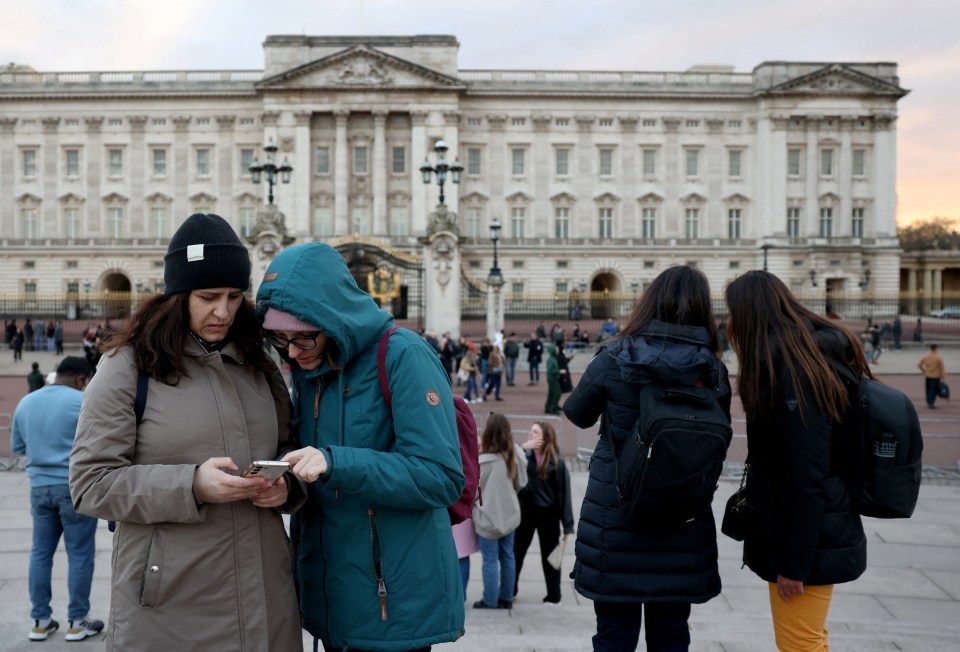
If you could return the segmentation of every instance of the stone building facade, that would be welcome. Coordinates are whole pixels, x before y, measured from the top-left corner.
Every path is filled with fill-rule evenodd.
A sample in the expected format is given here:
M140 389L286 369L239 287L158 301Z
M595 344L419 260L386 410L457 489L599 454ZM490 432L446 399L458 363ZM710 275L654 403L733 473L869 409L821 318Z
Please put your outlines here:
M264 43L264 70L53 73L20 68L0 69L0 291L8 293L70 293L162 288L162 256L169 237L184 218L196 210L220 213L244 233L252 232L267 195L265 184L254 185L247 168L270 139L293 168L291 183L274 188L287 233L298 241L356 241L416 260L438 190L423 182L418 168L441 138L464 166L462 183L444 187L447 204L457 215L463 276L482 279L493 262L488 223L497 218L503 225L498 253L507 296L593 291L639 291L669 264L694 263L708 275L717 290L743 270L767 266L795 290L810 292L892 292L900 289L899 252L895 226L897 101L908 92L900 86L895 63L764 62L748 73L701 65L684 72L460 70L453 36L375 37L269 36ZM406 271L400 284L414 283Z

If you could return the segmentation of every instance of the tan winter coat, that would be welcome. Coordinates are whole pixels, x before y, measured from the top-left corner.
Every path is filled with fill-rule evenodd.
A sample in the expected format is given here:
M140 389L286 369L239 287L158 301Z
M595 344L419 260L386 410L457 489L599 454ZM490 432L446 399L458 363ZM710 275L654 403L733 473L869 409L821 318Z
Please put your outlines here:
M262 372L242 364L237 350L228 343L221 352L207 353L192 339L187 346L187 369L190 375L173 387L150 378L142 424L137 429L133 408L137 379L131 348L104 357L96 374L86 390L70 465L70 487L77 512L119 522L113 538L111 605L106 629L108 650L247 651L302 651L300 621L291 571L291 548L278 510L257 508L250 501L197 505L192 491L195 468L211 457L230 456L242 471L254 459L275 459L279 450L288 448L289 399L279 372L270 384ZM295 485L288 506L302 495Z

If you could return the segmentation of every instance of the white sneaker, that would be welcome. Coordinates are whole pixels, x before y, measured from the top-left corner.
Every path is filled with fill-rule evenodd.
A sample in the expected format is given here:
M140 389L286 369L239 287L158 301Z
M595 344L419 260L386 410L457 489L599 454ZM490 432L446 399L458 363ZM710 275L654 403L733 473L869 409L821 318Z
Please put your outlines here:
M46 639L50 633L57 631L59 627L59 623L55 620L51 619L47 619L44 621L34 619L32 628L28 637L31 641L41 641Z
M92 619L88 616L83 619L78 621L70 620L65 638L66 641L80 641L92 636L98 635L104 629L104 623L99 620Z

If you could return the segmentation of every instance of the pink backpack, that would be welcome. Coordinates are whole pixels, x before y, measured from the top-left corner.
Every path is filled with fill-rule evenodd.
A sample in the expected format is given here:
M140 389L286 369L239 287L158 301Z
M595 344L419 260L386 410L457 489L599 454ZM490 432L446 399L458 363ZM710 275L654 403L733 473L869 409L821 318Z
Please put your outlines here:
M453 399L463 471L466 479L464 488L458 500L447 509L452 524L460 523L472 516L474 502L477 497L482 505L482 495L480 497L477 425L471 411L462 397L454 395ZM388 408L392 413L392 400L385 368L388 338L400 327L394 326L387 330L379 342L377 356L379 379L382 392Z

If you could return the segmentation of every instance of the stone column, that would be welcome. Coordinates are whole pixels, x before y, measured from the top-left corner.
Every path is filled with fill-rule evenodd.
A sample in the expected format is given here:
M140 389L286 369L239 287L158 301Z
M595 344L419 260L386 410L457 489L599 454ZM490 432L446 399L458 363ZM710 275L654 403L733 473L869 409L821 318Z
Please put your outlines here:
M841 117L839 121L841 143L839 148L837 161L838 183L840 198L838 211L840 215L835 215L834 234L838 236L852 236L852 191L853 187L852 176L852 140L853 118Z
M57 134L60 118L56 117L41 118L44 133L43 152L42 160L38 162L43 173L42 183L43 189L39 194L45 201L41 203L35 236L38 238L55 236L61 231L57 226L57 184L59 177L57 165L61 153L58 151Z
M550 192L550 181L553 177L551 166L552 160L552 148L548 139L548 132L553 117L545 114L536 114L532 116L533 132L532 145L528 163L530 167L527 176L533 178L533 204L529 208L531 214L527 217L529 226L527 233L528 238L554 237L555 233L551 226L553 218L552 207L549 197Z
M169 185L173 189L174 199L170 218L174 231L192 212L188 195L190 177L189 166L189 145L188 130L191 118L186 116L173 117L174 129L174 140L170 153L172 161L168 161L168 177L173 182Z
M387 237L388 232L386 184L388 162L386 154L386 141L385 128L388 111L381 109L373 110L374 135L372 169L372 196L371 235L378 237Z
M819 156L818 125L820 120L819 116L811 115L805 120L807 137L806 150L806 166L804 174L805 187L806 191L805 196L806 232L804 233L801 226L801 235L809 237L819 237L819 199L818 195L819 183Z
M460 113L456 111L445 111L443 114L444 124L444 139L449 148L447 154L448 164L452 166L455 160L459 159L459 131ZM445 203L456 212L459 210L459 184L452 183L452 174L448 173L447 180L445 186Z
M486 335L493 339L496 333L500 332L504 327L505 292L503 292L504 280L502 276L497 278L488 277L487 282L487 326Z
M621 162L621 169L615 171L619 180L619 187L624 190L624 200L620 206L619 227L615 229L614 234L616 238L640 237L642 233L639 217L639 209L634 192L633 196L625 190L635 188L639 185L642 175L638 165L638 149L637 130L638 118L634 116L619 117L621 132L621 141L622 145L619 158Z
M489 180L490 198L488 215L484 216L487 223L498 217L504 228L504 237L511 237L510 216L504 200L507 181L511 175L510 165L513 163L507 158L504 129L507 116L502 114L494 115L487 114L486 118L489 126L489 137L488 146L484 152L488 160L482 164L483 171Z
M455 340L460 337L460 325L461 285L460 280L461 256L458 232L454 215L439 216L434 212L431 227L435 226L441 230L432 231L422 239L424 260L425 324L426 331L441 334L448 331Z
M665 231L660 237L666 237L685 238L686 231L684 221L685 217L683 211L678 202L683 185L680 166L686 164L680 160L682 153L679 141L679 128L681 121L680 117L670 116L664 116L661 120L665 133L662 170L664 195L662 223Z
M130 154L128 158L130 169L130 200L128 210L128 220L129 228L125 236L129 238L147 236L149 230L147 213L144 201L145 194L146 164L146 157L144 137L144 131L148 116L128 116L131 134ZM229 196L228 192L220 196Z
M216 193L218 197L218 212L233 224L234 228L239 232L240 228L234 200L234 178L238 170L234 170L233 164L235 155L234 146L234 126L236 119L236 115L219 115L215 117L217 123L218 132L215 155L215 171L216 177L215 183ZM210 164L214 164L213 159Z
M85 118L87 137L87 145L85 154L86 166L86 180L87 196L85 216L86 222L83 235L88 237L101 233L101 225L102 191L101 187L102 179L102 138L101 129L104 118L100 116Z
M13 132L18 118L0 117L0 214L11 216L10 219L0 220L0 237L13 237L16 221L15 216L14 185L16 166L16 149L14 143Z
M419 169L426 156L426 134L425 129L427 113L421 110L412 110L410 114L411 124L411 171L410 178L411 210L410 221L412 234L418 236L426 233L428 214L427 194L431 189L432 184L423 184Z
M571 238L596 238L598 234L595 221L596 205L593 199L596 187L595 183L596 175L593 168L593 162L597 156L592 137L592 127L596 117L592 115L578 115L574 117L577 124L578 136L575 155L574 172L576 176L575 185L575 194L579 201L574 205L571 217L570 234Z
M873 220L876 235L880 237L896 235L896 162L895 115L883 114L874 117L874 126L873 177L870 185L874 189Z
M335 124L334 173L334 236L342 236L348 234L349 218L348 212L349 206L349 158L347 132L349 111L345 110L334 110Z
M753 178L761 178L767 189L767 194L762 204L758 205L759 215L752 214L748 216L748 225L743 237L768 237L778 232L786 232L787 184L787 117L778 117L773 119L773 129L769 139L770 147L768 152L758 142L752 159L755 165L746 172ZM749 223L760 222L761 226L759 232Z
M916 314L918 305L917 302L917 270L914 268L909 268L908 271L907 286L907 290L910 297L909 310L912 314Z
M291 185L287 194L286 205L292 207L292 214L288 218L289 228L296 234L310 233L311 213L310 199L312 192L311 181L313 177L312 162L312 150L310 128L313 114L309 111L294 112L295 130L293 142L293 151L289 162L293 168Z

